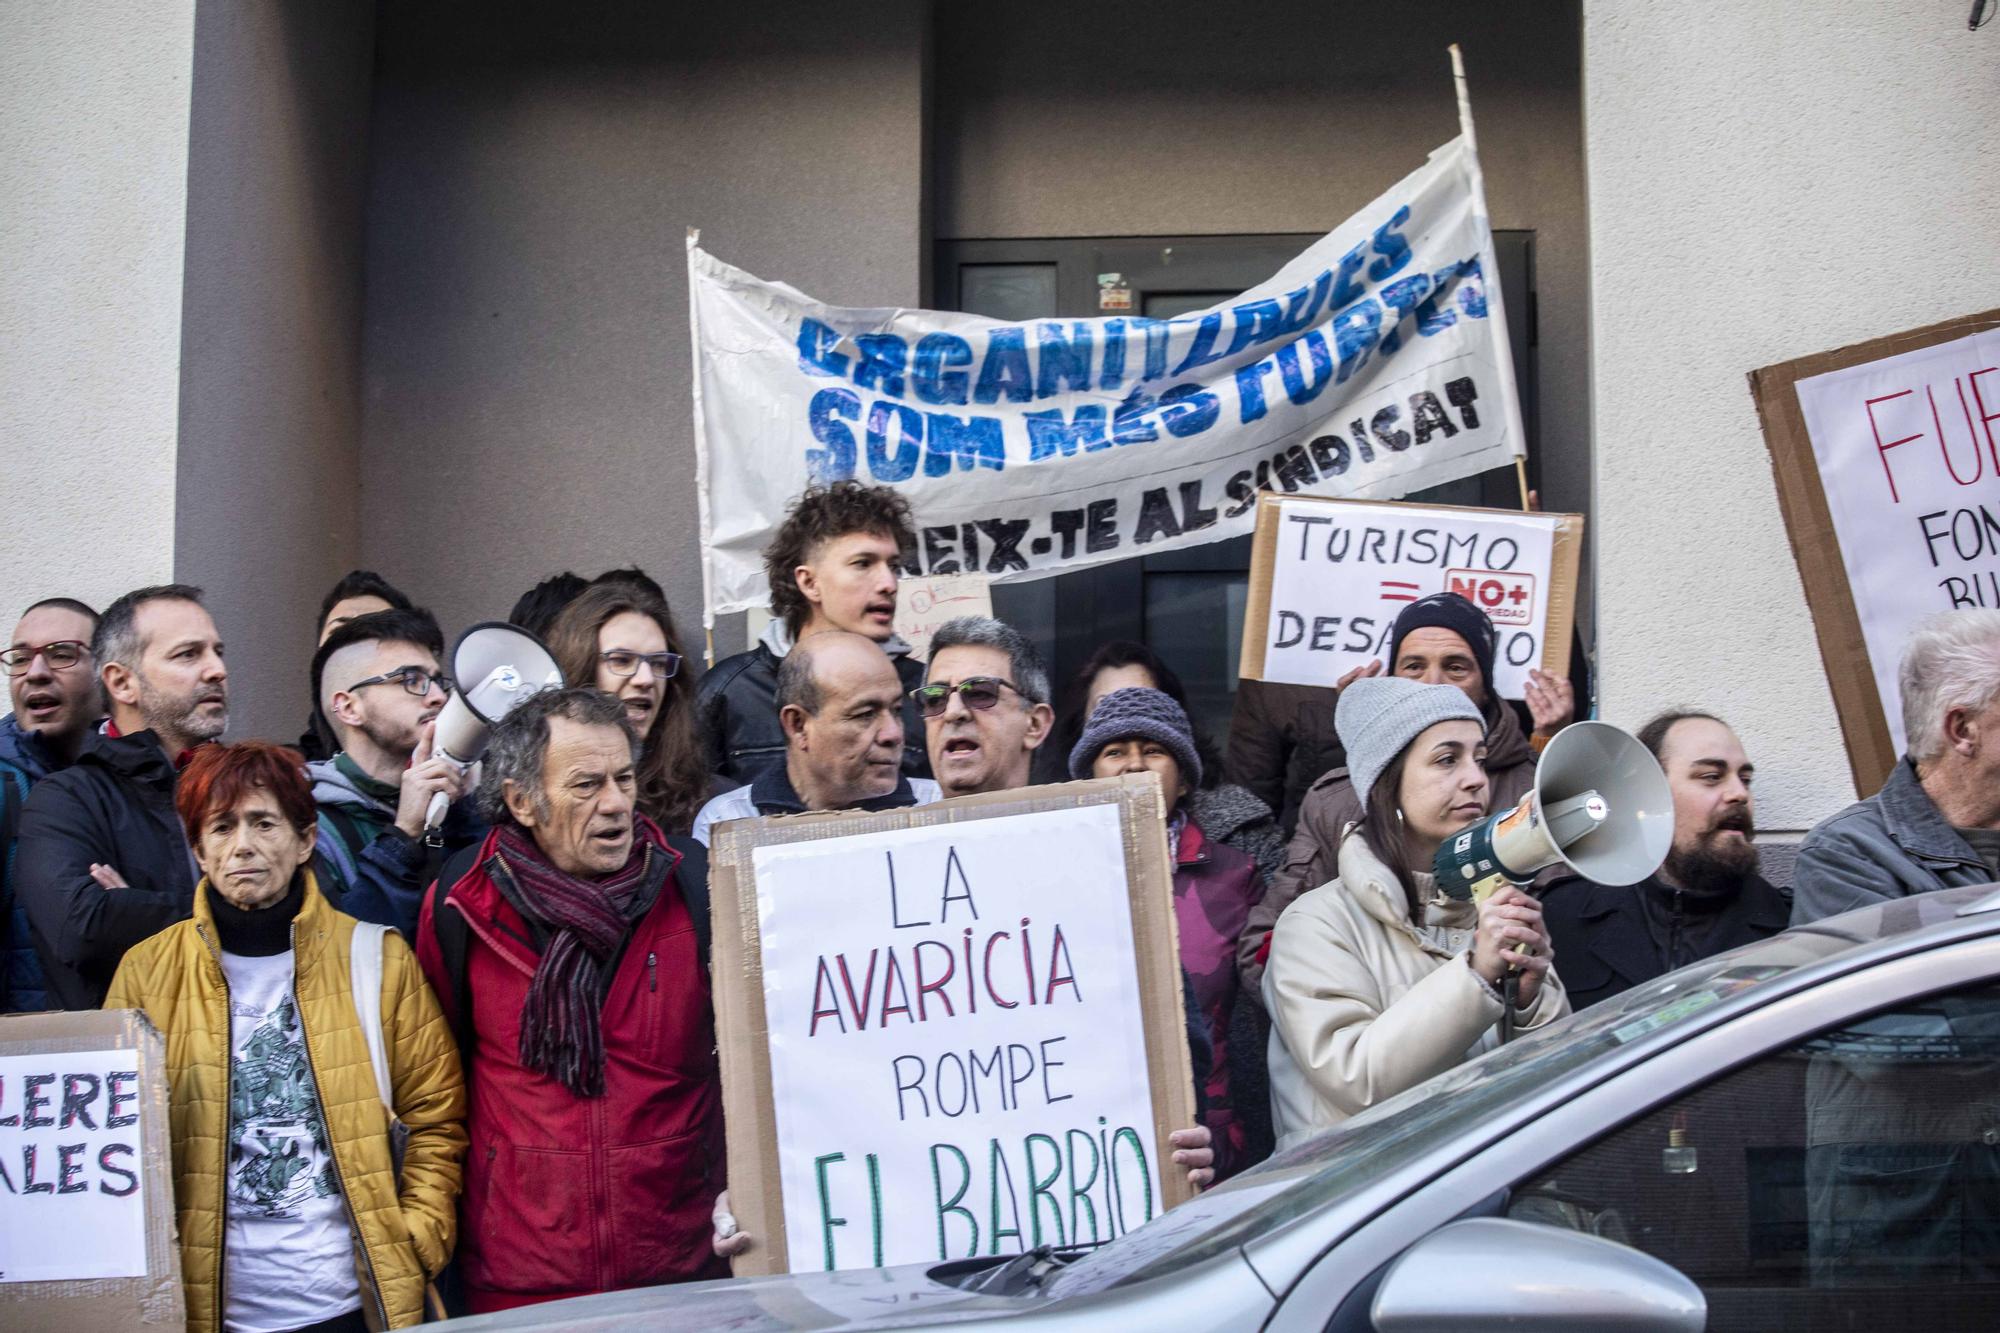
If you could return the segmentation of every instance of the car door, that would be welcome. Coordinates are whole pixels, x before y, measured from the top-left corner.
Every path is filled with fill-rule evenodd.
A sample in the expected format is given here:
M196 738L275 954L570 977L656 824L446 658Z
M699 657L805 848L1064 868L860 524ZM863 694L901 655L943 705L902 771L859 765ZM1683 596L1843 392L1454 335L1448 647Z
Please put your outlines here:
M1995 1328L2000 1305L2000 941L1985 938L1891 961L1782 999L1669 1048L1523 1124L1440 1174L1335 1246L1286 1296L1271 1329L1372 1329L1369 1307L1387 1265L1419 1240L1463 1217L1500 1216L1616 1241L1660 1260L1699 1286L1708 1303L1710 1330L1917 1328L1933 1333ZM1520 1273L1494 1273L1492 1289L1532 1276L1532 1256L1522 1255Z

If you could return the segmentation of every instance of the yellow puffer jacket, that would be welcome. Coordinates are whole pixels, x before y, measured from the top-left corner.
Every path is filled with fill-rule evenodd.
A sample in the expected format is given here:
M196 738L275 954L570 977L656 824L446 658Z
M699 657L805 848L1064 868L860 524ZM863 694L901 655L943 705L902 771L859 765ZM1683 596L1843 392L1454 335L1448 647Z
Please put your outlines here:
M309 870L304 901L294 922L295 990L308 1052L351 1222L362 1241L359 1268L365 1308L374 1303L371 1321L397 1328L422 1322L425 1284L443 1268L452 1251L465 1145L466 1101L456 1043L406 941L391 930L383 941L382 1023L396 1109L409 1131L399 1198L384 1110L352 998L350 951L356 920L335 910L320 894ZM123 957L104 1007L141 1009L165 1037L179 1232L190 1331L221 1329L224 1199L231 1070L229 997L204 880L194 895L194 916L142 942Z

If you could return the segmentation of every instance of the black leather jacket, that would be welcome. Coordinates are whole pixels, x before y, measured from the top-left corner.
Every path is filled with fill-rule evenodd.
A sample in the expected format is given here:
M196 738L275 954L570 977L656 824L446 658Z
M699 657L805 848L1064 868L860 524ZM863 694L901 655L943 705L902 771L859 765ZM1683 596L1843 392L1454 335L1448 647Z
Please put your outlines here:
M702 677L697 696L698 725L707 744L712 770L733 786L748 785L767 770L784 764L786 745L775 702L776 679L781 657L762 641L745 652L723 659ZM906 777L931 777L923 719L915 704L906 698L903 711L905 732L902 771ZM891 655L905 692L924 683L925 666L910 655Z

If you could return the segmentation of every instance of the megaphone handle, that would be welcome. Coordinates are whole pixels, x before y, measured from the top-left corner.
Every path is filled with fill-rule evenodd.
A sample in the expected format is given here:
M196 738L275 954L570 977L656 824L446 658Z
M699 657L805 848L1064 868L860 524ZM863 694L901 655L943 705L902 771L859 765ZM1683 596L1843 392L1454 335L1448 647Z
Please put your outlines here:
M425 842L433 842L446 816L450 803L446 792L441 791L434 793L427 808L425 823Z

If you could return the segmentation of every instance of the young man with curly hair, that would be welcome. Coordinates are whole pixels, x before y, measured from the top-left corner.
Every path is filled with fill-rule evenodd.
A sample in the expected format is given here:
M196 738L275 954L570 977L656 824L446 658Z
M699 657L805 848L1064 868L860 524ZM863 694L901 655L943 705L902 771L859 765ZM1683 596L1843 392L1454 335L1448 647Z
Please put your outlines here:
M786 763L786 739L776 703L778 669L783 658L802 637L828 630L849 631L881 644L893 662L905 693L924 683L924 669L893 631L902 551L915 545L907 504L893 489L843 481L809 489L794 506L765 551L773 620L754 647L718 663L701 679L697 713L715 771L731 784L750 785L759 775ZM921 717L906 700L902 772L911 777L930 777Z

